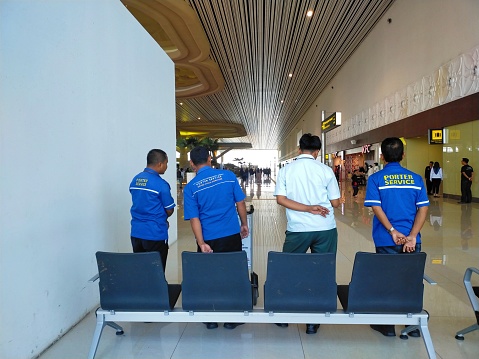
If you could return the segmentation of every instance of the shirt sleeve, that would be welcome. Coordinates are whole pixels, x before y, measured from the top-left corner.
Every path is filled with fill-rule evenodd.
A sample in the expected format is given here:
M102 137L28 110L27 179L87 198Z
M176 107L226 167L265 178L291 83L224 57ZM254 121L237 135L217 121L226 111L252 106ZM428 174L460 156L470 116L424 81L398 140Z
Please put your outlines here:
M287 192L286 193L285 173L285 168L283 168L279 170L279 171L275 188L274 195L275 196L281 195L282 196L286 196Z
M334 173L331 174L333 174L327 186L328 198L329 200L333 200L341 198L339 186L337 181L334 175Z
M161 188L160 197L165 209L171 209L175 207L176 205L174 202L174 200L171 195L171 190L169 185L166 181Z
M235 203L239 202L245 199L246 197L246 196L243 191L236 178L236 176L234 176L234 180L235 180L233 189L234 195L234 199Z
M184 189L184 220L189 220L192 218L199 218L199 213L198 204L196 199L193 195L191 190L187 185Z
M368 207L377 206L381 206L381 200L379 192L378 179L377 181L378 176L376 175L372 175L374 176L369 177L366 190L366 195L364 203L364 206Z
M419 177L418 175L416 180L421 184L421 189L419 192L419 194L416 202L416 206L418 207L429 206L429 199L427 193L426 188L422 179L420 176Z

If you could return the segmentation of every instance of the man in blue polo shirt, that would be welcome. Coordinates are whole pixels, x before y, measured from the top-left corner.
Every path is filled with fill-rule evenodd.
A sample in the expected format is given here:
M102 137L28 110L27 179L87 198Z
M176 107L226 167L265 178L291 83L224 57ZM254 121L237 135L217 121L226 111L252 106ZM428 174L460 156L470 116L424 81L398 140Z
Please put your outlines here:
M400 163L404 156L404 145L400 138L385 138L381 145L382 157L386 164L384 169L370 176L368 181L364 206L372 208L374 214L372 235L376 249L376 253L391 254L421 252L421 237L420 232L425 222L429 204L427 193L423 180L421 176L402 167ZM386 336L395 336L394 326L383 326L375 325L371 327ZM419 336L419 330L408 333L412 336Z
M147 167L140 173L134 177L130 184L129 189L132 197L131 218L131 241L134 253L158 251L160 254L164 270L166 269L166 264L168 252L168 226L167 218L173 214L174 210L175 204L170 192L170 187L168 183L159 176L167 171L168 159L167 154L163 151L159 149L152 149L147 156Z
M208 253L215 252L233 252L242 250L242 239L248 236L247 214L244 200L245 196L234 173L227 170L219 170L211 168L211 157L207 148L200 146L193 149L190 153L190 162L197 175L184 187L184 219L189 221L197 242L198 252ZM224 328L233 329L239 324L235 323L225 323ZM217 323L205 323L208 329L217 328ZM242 225L238 224L238 214Z

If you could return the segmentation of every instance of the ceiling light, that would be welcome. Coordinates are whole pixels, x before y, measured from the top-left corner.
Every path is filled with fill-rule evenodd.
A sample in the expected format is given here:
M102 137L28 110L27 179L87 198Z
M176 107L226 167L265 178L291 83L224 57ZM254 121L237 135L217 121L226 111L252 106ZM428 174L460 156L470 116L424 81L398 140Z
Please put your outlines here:
M288 76L291 78L293 76L292 72L291 74L290 72Z
M309 17L312 17L313 13L313 11L312 10L308 10L307 14L305 14Z
M281 100L281 104L282 103L285 101Z
M183 103L182 102L179 103L182 107Z
M200 120L202 118L199 117L196 119Z

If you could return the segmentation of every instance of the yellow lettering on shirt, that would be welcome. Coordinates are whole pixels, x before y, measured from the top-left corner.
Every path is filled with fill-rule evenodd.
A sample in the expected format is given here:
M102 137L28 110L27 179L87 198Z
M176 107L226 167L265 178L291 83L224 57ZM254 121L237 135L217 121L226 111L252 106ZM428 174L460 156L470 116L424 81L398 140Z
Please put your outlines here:
M138 178L136 179L136 183L135 185L137 186L146 187L148 180L149 179Z
M388 185L413 185L416 183L415 182L412 175L408 174L393 174L391 175L385 175L383 176L385 183L386 187Z

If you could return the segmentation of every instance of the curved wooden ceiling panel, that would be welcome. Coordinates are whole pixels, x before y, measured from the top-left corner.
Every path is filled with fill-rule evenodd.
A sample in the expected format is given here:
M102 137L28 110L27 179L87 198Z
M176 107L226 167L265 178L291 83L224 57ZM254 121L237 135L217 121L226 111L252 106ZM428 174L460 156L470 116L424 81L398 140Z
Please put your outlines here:
M126 7L152 37L159 44L175 63L176 98L204 96L220 90L224 87L224 80L218 65L210 57L210 45L202 26L196 14L190 6L184 0L121 0Z

